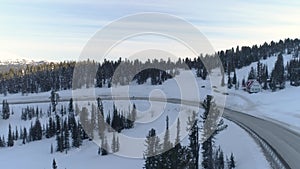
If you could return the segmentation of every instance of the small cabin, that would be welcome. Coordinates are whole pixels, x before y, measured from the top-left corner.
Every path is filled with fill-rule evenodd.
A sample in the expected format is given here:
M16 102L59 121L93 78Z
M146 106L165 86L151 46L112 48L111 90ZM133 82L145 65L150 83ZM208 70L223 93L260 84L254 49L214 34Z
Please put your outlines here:
M256 93L261 92L262 88L259 82L255 79L249 79L246 83L246 91L248 91L250 93Z

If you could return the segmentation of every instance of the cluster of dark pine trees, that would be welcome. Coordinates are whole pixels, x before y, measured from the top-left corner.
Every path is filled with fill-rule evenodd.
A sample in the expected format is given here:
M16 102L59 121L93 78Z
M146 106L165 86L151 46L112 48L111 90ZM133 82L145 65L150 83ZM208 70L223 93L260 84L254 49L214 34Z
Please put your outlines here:
M43 117L43 113L41 109L38 108L40 107L35 107L37 108L27 106L27 107L22 109L21 115L21 119L25 121L28 120L32 120L30 119L37 117L35 118Z
M259 46L255 45L251 46L253 47L244 46L240 49L239 45L234 51L234 48L225 51L221 51L217 53L222 61L223 65L225 71L234 72L235 69L239 69L245 66L249 66L251 63L256 62L262 59L266 59L274 54L284 53L288 53L289 54L293 52L295 53L299 51L300 50L298 47L300 43L300 39L286 39L284 41L282 40L278 41L280 42L275 42L273 41L268 44L269 43L263 43L265 44Z
M123 61L120 59L117 61L108 61L106 60L102 63L98 63L94 61L87 60L87 61L72 62L48 63L33 65L27 65L26 68L12 68L8 71L0 72L0 94L6 95L9 93L21 93L25 95L29 93L35 93L51 91L51 90L55 91L71 89L73 87L74 89L83 87L111 87L112 84L120 85L124 85L136 80L139 85L145 83L148 78L151 78L151 82L153 85L160 84L164 81L174 76L179 71L175 71L175 64L170 61L166 62L162 60L160 61L155 59L151 61L150 60L143 63L137 60L133 61L127 60ZM160 70L155 68L159 65L163 65L162 68L166 68L166 70ZM122 66L122 69L121 73L115 73L116 69L120 70ZM79 79L72 76L82 77ZM136 74L132 74L132 72L136 72Z
M253 45L252 47L246 46L234 48L224 51L220 51L211 55L202 55L193 59L188 58L182 59L179 58L176 62L160 60L155 59L144 62L137 60L132 61L128 60L123 60L111 61L105 60L101 64L91 60L75 62L46 63L34 65L28 65L24 68L12 68L8 71L4 71L0 73L0 94L15 93L24 93L22 94L63 90L74 88L89 87L111 87L113 84L118 85L124 85L128 84L132 81L136 81L139 85L145 83L147 79L151 79L151 84L158 85L170 78L179 73L178 69L196 69L198 77L205 79L210 70L206 68L213 68L220 64L216 58L219 57L225 72L229 73L248 65L261 59L265 59L273 54L284 53L294 53L298 55L300 39L285 39L284 41L265 43L259 46ZM280 79L276 79L271 84L279 87ZM82 77L79 79L72 76Z
M47 138L56 137L56 151L59 152L67 152L71 147L75 147L77 148L81 146L82 144L82 140L88 139L88 137L81 125L78 121L76 121L74 114L69 114L63 121L63 118L58 115L55 116L55 120L53 120L50 116L49 121L46 125L45 136ZM54 152L53 145L51 145L51 153L53 153Z
M287 71L287 80L290 80L290 84L294 86L299 86L300 84L300 64L299 57L298 53L296 54L295 55L295 59L294 59L287 63L286 69Z
M84 132L80 124L76 122L74 115L72 117L72 111L74 113L73 106L69 106L69 113L68 120L63 121L62 119L66 112L65 108L61 107L61 117L57 113L55 116L55 120L52 119L51 114L51 106L48 114L49 118L49 123L46 123L46 127L41 125L39 118L43 116L42 110L37 107L35 108L27 106L25 109L22 109L21 118L23 120L31 120L32 118L36 118L35 123L30 126L29 130L25 127L18 130L17 126L15 131L12 131L10 124L8 133L7 142L5 141L5 137L0 138L0 147L4 147L6 146L10 147L14 145L14 141L17 141L18 139L22 139L22 143L25 144L28 142L40 140L45 136L46 138L50 138L57 135L57 140L61 141L61 137L65 142L63 142L64 148L69 148L68 139L69 141L69 130L71 131L73 140L73 146L77 147L81 146L80 139L86 139L87 137L82 136ZM59 145L58 151L62 151L60 144ZM71 100L69 104L72 104L72 98Z
M49 138L56 137L56 145L55 149L51 144L51 154L55 151L60 152L67 152L72 147L78 148L82 145L82 141L86 139L92 140L94 137L94 132L97 131L99 138L103 141L98 153L102 155L107 155L110 148L111 148L112 152L117 152L120 148L119 140L115 132L120 132L124 129L129 129L134 127L134 123L137 115L136 105L134 104L131 111L130 109L128 113L118 111L115 105L113 105L113 112L112 117L109 112L105 121L103 104L100 98L97 98L97 105L93 104L92 103L90 112L85 106L80 110L77 104L74 109L73 101L72 97L69 102L68 108L61 106L60 111L55 110L53 113L50 105L48 112L48 122L42 126L40 122L39 118L43 116L44 114L41 109L27 106L26 108L22 109L21 118L23 120L30 120L36 117L35 123L30 126L29 130L25 127L18 130L17 126L15 131L12 131L10 124L7 140L7 142L4 136L0 139L0 147L10 147L14 145L14 141L22 139L23 144L33 141L40 140L44 138ZM105 134L106 130L108 132L114 132L112 142L110 147ZM80 116L78 121L75 116ZM6 100L2 104L7 105Z
M136 111L136 107L134 103L133 106L132 110L127 113L127 116L125 113L118 111L115 105L113 105L113 114L111 119L110 112L108 115L106 119L106 123L110 125L111 128L107 129L110 131L112 131L112 129L120 133L123 129L129 129L134 127L134 123L136 119L137 112Z
M220 113L215 104L211 95L207 97L203 104L205 111L199 118L194 111L193 114L189 119L188 123L189 127L189 145L185 146L181 145L180 140L180 122L178 118L177 123L177 134L174 143L170 142L169 123L168 116L166 119L166 128L163 142L161 143L156 133L155 129L152 128L149 132L146 138L146 142L147 148L144 155L145 157L145 164L144 168L149 169L199 169L199 153L201 148L202 159L202 163L201 161L202 168L209 169L221 169L228 168L230 169L235 168L235 163L233 154L231 154L229 158L223 159L225 158L223 152L220 147L217 149L215 149L214 141L217 134L228 127L223 123L223 120L218 120ZM199 129L202 129L202 134L201 135ZM201 144L200 140L204 140ZM198 126L201 122L201 127Z
M98 128L95 129L98 130L101 141L101 145L98 150L98 154L101 155L107 155L111 147L111 153L112 151L114 153L119 151L120 147L119 139L116 135L116 132L119 133L124 129L130 129L134 127L134 123L136 119L137 113L136 106L134 103L133 106L132 110L127 113L127 116L125 113L118 111L115 105L113 105L113 112L112 119L110 113L108 113L108 114L105 121L105 125L103 126L104 119L103 113L101 116L100 114L101 120L101 124L99 121L98 124ZM111 146L110 148L104 131L111 132L113 132L113 136ZM100 103L100 112L103 112L103 107L102 103L99 98L98 101L98 106Z
M21 140L22 140L22 143L25 144L29 142L34 141L41 140L43 136L43 131L41 123L39 119L37 118L35 121L35 123L30 125L29 132L26 127L18 129L17 126L14 131L12 129L10 123L8 133L7 142L4 140L6 140L4 136L3 135L1 139L0 137L0 147L10 147L14 146L14 141Z
M4 120L9 119L10 115L10 110L9 105L7 101L8 100L3 100L2 105L2 117Z
M248 75L248 80L251 79L255 79L262 85L264 90L271 89L272 91L276 91L278 89L284 89L286 81L290 81L290 84L296 86L300 85L300 68L299 59L295 57L296 53L298 53L298 50L297 52L293 51L294 57L295 58L288 62L287 63L286 67L284 66L283 57L282 53L279 53L273 69L271 73L269 75L268 70L267 64L263 64L259 61L258 60L256 68L252 67ZM245 87L245 79L243 79L242 82L242 86ZM230 85L230 80L228 80L228 84ZM236 78L236 75L234 71L235 76ZM229 78L230 79L230 76L228 76Z
M270 89L274 91L285 88L285 81L290 80L292 85L293 84L297 85L300 84L297 78L300 77L299 65L297 65L297 59L292 60L287 66L286 68L284 67L283 58L282 54L285 53L289 54L293 54L296 59L300 51L299 45L300 41L299 39L285 39L284 41L280 40L280 41L276 43L272 41L270 44L265 43L259 47L256 45L252 46L252 48L248 47L242 47L241 50L238 46L235 51L234 49L218 52L223 64L225 72L227 72L228 76L227 84L229 89L234 85L237 89L239 86L239 82L235 74L235 70L249 65L254 62L258 62L257 66L256 68L252 67L250 73L249 71L248 79L257 79L260 84L262 85L264 90ZM269 75L267 65L260 63L259 60L266 59L273 55L277 55L277 60L271 73ZM246 79L242 78L242 86L245 87ZM225 85L223 76L221 84L223 86ZM229 77L233 71L234 73L234 77Z

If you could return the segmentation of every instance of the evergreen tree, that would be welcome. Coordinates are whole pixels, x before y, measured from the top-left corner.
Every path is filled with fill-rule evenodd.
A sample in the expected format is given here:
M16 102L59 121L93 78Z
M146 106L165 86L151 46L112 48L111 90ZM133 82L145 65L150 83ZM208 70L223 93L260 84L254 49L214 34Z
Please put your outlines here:
M99 156L101 153L101 148L99 146L98 150L97 154L98 153Z
M225 85L224 74L222 74L221 85L223 88Z
M236 166L233 154L232 152L228 163L228 169L234 169Z
M209 169L213 168L214 163L213 152L213 143L216 135L222 131L223 130L227 128L227 125L224 125L224 123L222 119L220 119L221 115L214 101L212 96L208 95L207 97L202 104L205 110L202 116L201 115L202 122L202 126L203 130L202 139L204 140L202 144L202 159L203 159L202 163L202 167L206 169L206 168Z
M122 132L121 131L123 127L121 123L122 123L122 120L120 114L118 112L116 107L115 106L114 104L113 106L113 115L111 123L111 127L118 132Z
M69 113L74 113L73 99L71 98L69 102L69 106L68 109Z
M172 157L173 156L175 152L174 152L172 143L170 141L169 124L169 119L167 115L166 120L166 128L165 132L163 145L162 149L163 153L159 155L161 158L161 164L162 168L171 168L173 166L174 160Z
M181 145L180 140L180 121L178 117L177 124L177 131L174 145L175 145L168 153L168 154L170 161L170 166L168 167L173 168L182 169L187 167L188 165L189 167L189 153L188 149L184 146Z
M5 120L9 119L10 115L10 111L8 102L6 101L8 100L3 100L2 107L2 118Z
M1 137L0 138L0 147L4 147L3 144Z
M101 140L101 155L103 156L107 155L109 150L108 147L107 139L104 135L104 139Z
M107 125L108 128L109 133L111 129L108 127L111 126L111 121L110 112L108 112L108 114L106 118L106 123L108 126Z
M261 64L259 60L257 63L257 80L261 85L262 80L262 76L263 72L261 71L263 71L262 66L262 62Z
M246 83L244 77L242 81L242 86L243 88L246 87Z
M180 120L178 117L177 122L177 128L175 129L177 129L175 141L174 145L177 146L175 145L180 144Z
M172 143L170 141L169 125L169 119L167 115L166 120L166 128L164 138L163 147L163 151L167 151L171 149L172 147Z
M2 140L1 136L0 139L0 148L3 147L5 147L5 140Z
M91 124L88 118L88 109L85 107L83 107L81 112L80 113L80 125L77 125L81 127L80 128L82 128L82 126L83 126L85 130L82 129L80 131L82 135L82 139L87 139L91 137L92 135L92 131L93 133L92 129Z
M97 109L95 105L93 104L92 103L91 118L89 126L89 130L90 130L89 136L90 140L94 139L94 131L96 128L96 113Z
M117 137L116 144L116 151L118 152L120 150L120 146L119 137Z
M196 112L194 110L192 116L188 118L189 140L189 146L188 146L190 153L188 154L190 163L189 164L189 168L198 169L199 167L199 149L200 145L199 140L199 133L198 120L196 116Z
M60 115L56 115L56 122L54 126L57 127L55 129L55 133L53 134L57 134L61 132L62 132L61 129L62 128L61 125L61 120L59 116Z
M22 142L24 145L27 141L27 130L24 126L23 135L23 139L22 137L23 140Z
M232 84L236 85L237 84L237 80L236 71L234 71L234 75L232 80Z
M232 80L230 76L230 73L228 73L228 77L227 86L230 90L232 87Z
M224 156L223 152L220 147L219 145L219 148L216 150L214 160L214 168L219 169L224 169L225 165L224 167Z
M52 89L50 99L52 106L52 112L55 112L56 114L56 107L58 103L59 98L60 98L58 93L53 90Z
M49 129L48 134L49 138L53 137L56 133L56 130L55 123L52 118L53 117L49 117L49 123L48 121L49 125Z
M19 139L19 135L17 125L16 127L15 140L18 140Z
M146 138L146 144L147 148L144 155L146 159L145 162L145 169L159 169L160 165L159 164L160 160L160 156L158 154L160 151L160 145L158 136L156 136L156 131L152 128L149 132Z
M119 148L119 144L118 139L116 136L115 132L114 131L113 135L111 147L111 149L113 153L117 152Z
M256 79L257 77L255 69L252 67L251 68L251 69L248 75L248 80L252 79Z
M207 69L204 67L202 73L202 79L205 80L206 80L208 73Z
M282 89L285 87L285 82L284 71L284 67L283 58L282 54L279 54L273 70L271 74L271 78L270 87L272 90L273 91L275 91L277 88Z
M137 114L136 106L137 105L133 104L132 112L131 113L132 119L130 119L133 123L134 126L134 124L135 120L136 122ZM132 127L133 127L133 126L132 126Z
M224 161L224 156L223 151L220 151L220 153L218 157L219 167L220 169L224 169L225 168Z
M62 142L63 138L58 134L57 133L56 138L57 145L56 150L58 152L63 152L63 147Z
M104 138L105 124L103 112L103 108L102 103L99 108L99 106L98 104L97 117L98 130L98 134L101 140L102 139Z
M57 169L57 165L55 159L53 159L52 165L52 169Z
M45 137L48 138L50 138L50 134L49 127L48 123L46 123L46 131L45 131L46 133Z
M72 141L73 139L72 144L72 146L78 148L80 147L81 137L80 139L79 129L76 122L74 122L72 132Z
M263 89L266 90L268 89L268 77L269 79L268 72L268 68L266 65L264 68L264 72L265 71L263 76L262 79L264 84L263 85Z
M6 142L4 136L2 136L2 140L3 146L4 148L6 146Z
M79 137L78 138L80 145L82 145L82 140L87 139L88 139L88 137L86 133L79 122L77 122L78 129L79 133Z
M96 74L96 87L102 88L103 86L103 73L101 65L99 64Z
M9 127L8 138L7 146L10 147L12 147L14 145L14 141L11 129L11 125L9 123Z
M238 90L240 86L240 83L237 79L237 83L235 85L235 90Z
M42 131L42 127L40 122L38 118L37 118L34 125L32 129L32 135L33 141L40 140L42 139L42 134L43 136Z
M69 135L69 130L67 125L67 121L65 119L64 124L64 149L69 150L70 146L70 142L69 140L70 138L69 137L70 133Z
M52 155L54 150L53 149L53 144L51 144L50 151L50 152Z

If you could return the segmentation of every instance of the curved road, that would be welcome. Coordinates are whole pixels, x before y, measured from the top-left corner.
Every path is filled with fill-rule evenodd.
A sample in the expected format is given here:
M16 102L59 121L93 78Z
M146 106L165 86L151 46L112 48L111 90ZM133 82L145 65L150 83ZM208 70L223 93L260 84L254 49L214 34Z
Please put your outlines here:
M286 127L282 125L256 117L246 114L229 109L225 108L224 111L223 117L240 125L248 129L253 132L257 135L269 145L275 152L279 157L286 168L296 169L300 168L300 134L290 130ZM160 98L150 98L151 101L165 102L166 101L170 103L178 104L182 104L192 106L198 106L201 105L197 102L188 100L184 100L173 98L168 98L167 100ZM10 104L38 103L42 103L49 102L49 100L37 100L33 101L32 99L27 101L25 100L16 102L8 100ZM111 96L105 96L100 98L103 100L129 100L125 97L116 97L112 98ZM138 100L149 100L149 98L143 97L132 97L129 99ZM80 101L93 100L90 98L81 98ZM63 99L59 101L67 101L70 99Z

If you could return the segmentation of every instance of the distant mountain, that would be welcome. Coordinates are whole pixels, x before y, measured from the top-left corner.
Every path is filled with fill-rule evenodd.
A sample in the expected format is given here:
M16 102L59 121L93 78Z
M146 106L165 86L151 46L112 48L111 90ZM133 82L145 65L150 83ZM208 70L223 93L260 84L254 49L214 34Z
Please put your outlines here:
M49 63L48 61L35 61L31 60L31 61L23 59L17 59L15 60L11 60L1 61L0 59L0 71L3 72L10 71L8 70L12 68L15 69L19 69L24 68L28 65L38 65L42 64Z
M14 60L10 60L2 61L0 59L0 65L23 65L32 64L36 65L34 64L38 64L49 63L46 61L37 61L31 60L31 61L24 59L18 59Z

